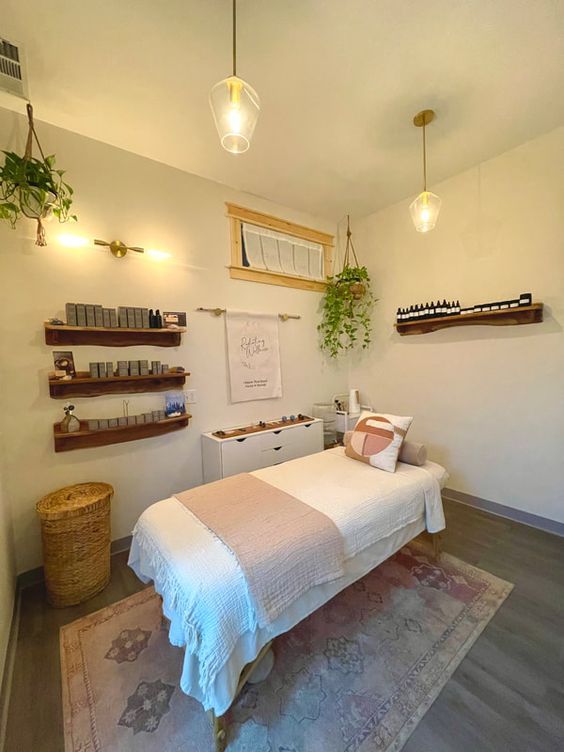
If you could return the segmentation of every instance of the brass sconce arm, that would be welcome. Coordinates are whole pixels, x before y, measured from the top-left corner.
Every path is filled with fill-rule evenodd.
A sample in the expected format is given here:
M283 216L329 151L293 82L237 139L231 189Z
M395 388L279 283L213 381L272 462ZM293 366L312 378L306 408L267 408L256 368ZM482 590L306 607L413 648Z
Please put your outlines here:
M120 240L116 240L109 242L99 239L95 239L93 244L102 246L109 247L110 251L115 258L122 258L126 255L128 251L133 251L139 253L144 253L144 248L140 247L128 246Z

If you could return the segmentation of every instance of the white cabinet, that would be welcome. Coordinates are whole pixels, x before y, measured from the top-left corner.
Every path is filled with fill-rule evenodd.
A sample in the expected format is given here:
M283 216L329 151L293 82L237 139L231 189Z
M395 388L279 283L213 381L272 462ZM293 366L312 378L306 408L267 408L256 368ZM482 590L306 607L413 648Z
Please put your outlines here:
M272 430L259 431L245 436L221 438L209 433L202 434L202 451L204 484L213 481L243 472L247 472L274 465L293 459L318 452L323 450L323 421L318 418L310 421L297 424L292 424Z

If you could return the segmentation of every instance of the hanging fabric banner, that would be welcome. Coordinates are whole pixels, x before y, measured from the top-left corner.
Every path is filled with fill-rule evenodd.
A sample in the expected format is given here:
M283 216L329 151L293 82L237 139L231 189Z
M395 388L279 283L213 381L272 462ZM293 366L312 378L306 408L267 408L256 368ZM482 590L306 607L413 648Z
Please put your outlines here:
M282 397L282 387L279 344L279 322L277 314L262 314L234 311L226 311L226 324L231 396L231 402L238 402L262 399L277 398Z

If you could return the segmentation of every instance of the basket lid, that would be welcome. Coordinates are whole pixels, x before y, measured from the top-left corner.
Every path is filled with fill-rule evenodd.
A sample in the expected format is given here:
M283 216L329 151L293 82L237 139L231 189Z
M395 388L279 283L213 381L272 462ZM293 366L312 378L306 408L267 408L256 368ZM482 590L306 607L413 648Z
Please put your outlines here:
M42 519L53 520L76 516L92 510L112 496L114 491L113 487L109 484L101 482L88 482L68 486L46 495L39 500L36 505L36 511Z

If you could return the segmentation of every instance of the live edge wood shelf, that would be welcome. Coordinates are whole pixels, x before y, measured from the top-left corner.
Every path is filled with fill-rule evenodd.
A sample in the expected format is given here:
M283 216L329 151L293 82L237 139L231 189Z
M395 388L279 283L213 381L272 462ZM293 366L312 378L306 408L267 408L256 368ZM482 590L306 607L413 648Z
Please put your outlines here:
M180 389L185 385L186 379L190 374L186 372L180 373L167 373L156 375L126 376L115 376L103 378L91 378L87 372L78 372L76 377L71 380L65 380L49 378L49 387L50 397L56 399L66 399L70 397L94 397L109 394L120 394L158 392L173 389Z
M123 347L137 345L146 345L166 347L175 347L181 345L181 334L187 330L183 328L171 329L166 328L160 329L140 329L118 328L83 327L61 325L45 324L45 341L47 345L59 346L66 345L95 345L117 347Z
M81 421L80 431L72 433L64 433L60 431L60 423L54 424L54 440L55 452L69 451L76 449L96 447L127 442L161 435L182 429L188 426L191 417L188 413L180 416L166 419L158 422L121 426L93 431L89 431L87 421Z
M529 306L524 306L494 311L478 312L470 314L440 317L426 320L401 323L396 324L397 331L401 336L423 334L450 327L472 325L481 325L502 326L539 323L543 321L543 303L536 303Z

